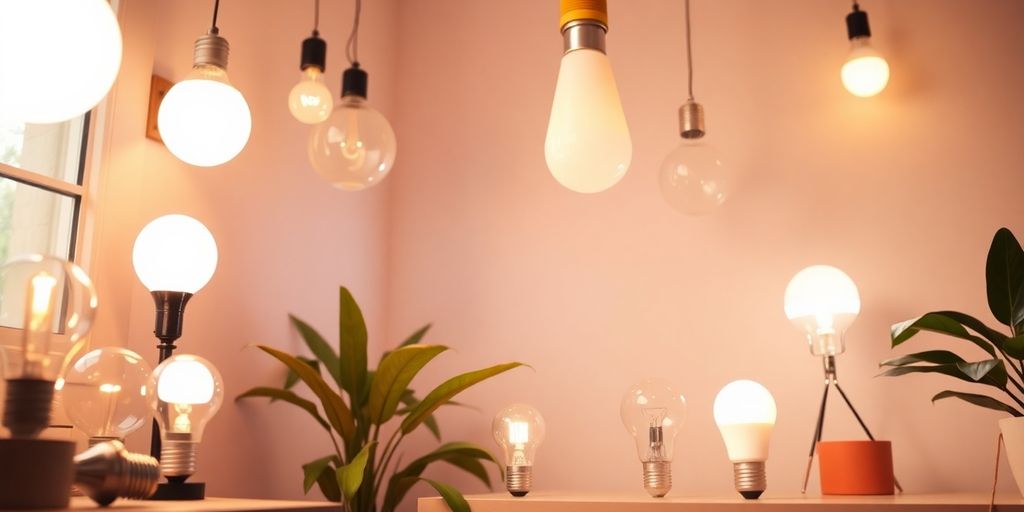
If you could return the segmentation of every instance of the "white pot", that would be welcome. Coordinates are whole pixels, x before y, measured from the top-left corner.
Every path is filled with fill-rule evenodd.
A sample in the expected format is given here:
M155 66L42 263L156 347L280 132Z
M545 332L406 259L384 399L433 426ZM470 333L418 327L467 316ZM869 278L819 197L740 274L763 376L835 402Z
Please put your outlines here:
M1024 417L1012 417L999 420L999 426L1002 434L1008 461L1019 491L1024 498Z

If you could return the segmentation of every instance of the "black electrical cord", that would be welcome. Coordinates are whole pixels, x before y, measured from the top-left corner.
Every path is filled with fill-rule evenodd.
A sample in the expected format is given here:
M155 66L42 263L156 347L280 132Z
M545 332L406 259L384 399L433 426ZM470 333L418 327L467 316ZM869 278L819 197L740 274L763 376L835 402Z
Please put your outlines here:
M319 0L314 0L314 24L313 35L318 37L319 33L318 29L319 25L320 3Z
M690 0L685 0L685 18L686 40L687 67L688 79L688 91L689 101L694 101L693 86L693 74L692 51L690 12Z
M212 23L210 33L215 35L219 33L219 30L217 26L217 22L219 7L220 0L214 0L214 7Z
M355 0L355 14L353 22L353 27L346 46L346 56L350 64L355 67L358 67L358 35L360 23L362 0Z

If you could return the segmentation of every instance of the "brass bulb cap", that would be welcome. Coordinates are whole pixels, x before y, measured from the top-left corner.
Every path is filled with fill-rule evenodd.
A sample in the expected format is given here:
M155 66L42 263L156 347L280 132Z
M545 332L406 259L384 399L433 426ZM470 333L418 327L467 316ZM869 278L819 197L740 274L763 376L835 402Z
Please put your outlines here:
M607 27L609 22L608 17L607 0L561 0L561 12L559 25L561 29L573 21L586 20L593 20Z

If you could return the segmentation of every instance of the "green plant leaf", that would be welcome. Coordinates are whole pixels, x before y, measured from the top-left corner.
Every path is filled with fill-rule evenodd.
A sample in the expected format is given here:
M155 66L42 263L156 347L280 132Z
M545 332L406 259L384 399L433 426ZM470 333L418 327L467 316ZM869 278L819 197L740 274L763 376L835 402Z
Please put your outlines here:
M288 390L292 388L299 380L298 376L293 370L288 369L283 389ZM320 373L320 362L315 359L302 356L297 356L297 359L307 364L319 373Z
M411 335L399 345L399 348L420 343L422 339L432 326L432 324L427 324L422 327Z
M894 377L914 373L939 373L972 383L986 384L1001 390L1005 390L1008 378L1003 360L998 359L992 359L969 364L965 362L950 364L926 365L908 365L893 367L881 373L880 375Z
M999 411L1006 412L1016 417L1020 417L1024 415L1014 407L987 395L983 395L946 390L937 394L932 398L932 402L948 398L957 398L978 406Z
M330 425L320 415L318 410L313 402L302 398L297 395L292 391L266 387L255 387L234 398L236 402L244 398L257 397L267 397L273 400L281 400L299 407L305 410L312 416L326 429L331 429Z
M986 263L986 276L988 303L993 316L1000 322L1012 328L1015 324L1015 320L1020 320L1024 313L1024 298L1021 294L1024 277L1024 251L1012 232L1006 228L1001 228L996 233L991 244Z
M432 391L404 418L401 424L401 430L403 434L408 434L414 430L440 406L462 391L482 381L499 374L523 365L517 362L511 362L497 365L487 368L462 374L447 380Z
M996 357L996 351L992 343L967 331L960 322L940 312L930 312L920 317L895 324L891 328L891 339L893 349L921 331L926 331L944 334L969 341L989 353L992 357Z
M340 395L328 386L321 376L307 365L291 355L268 346L258 345L258 348L274 357L298 374L300 379L310 388L320 401L330 425L341 434L342 438L347 441L352 439L355 431L355 426L351 411L344 403Z
M337 469L337 480L343 494L347 500L351 500L363 483L366 467L370 452L376 443L372 442L363 446L357 455L348 464Z
M433 487L441 496L452 512L470 512L470 506L460 492L453 487L436 481L424 478L418 479L425 482Z
M395 415L407 415L420 401L415 396L412 391L407 389L400 399L404 407L397 409ZM424 420L423 425L429 430L436 440L440 442L442 439L439 425L434 415L432 414ZM454 401L450 401L445 405L452 405L457 403Z
M959 363L964 361L961 357L949 351L941 350L934 350L910 354L900 357L887 360L879 363L879 366L890 366L895 367L918 363L951 364Z
M443 460L448 463L472 475L478 479L488 487L488 489L493 490L489 474L481 461L475 458L463 456L454 456Z
M414 460L402 469L397 471L391 476L385 497L383 511L393 510L401 501L420 475L424 472L428 465L438 461L449 461L469 458L494 463L502 475L504 468L487 450L475 444L462 442L444 444L433 451ZM488 479L485 483L489 483Z
M333 477L334 469L330 466L339 464L339 458L335 455L330 455L325 457L315 460L303 465L304 479L303 485L304 493L308 493L312 487L319 479L322 473L327 472Z
M333 471L323 471L317 479L317 483L321 491L321 492L328 501L337 502L341 502L342 498L340 488L339 490L337 479Z
M397 349L384 358L376 372L369 398L369 417L374 424L382 425L393 417L402 397L408 386L421 369L435 357L445 351L447 347L436 345L411 345Z
M289 319L298 331L309 349L315 355L318 360L322 362L333 379L340 387L341 383L341 370L339 356L320 334L308 324L302 320L290 314ZM302 361L307 359L299 357Z
M363 315L357 303L349 291L344 287L340 287L339 296L339 351L341 363L341 370L340 379L342 388L349 393L354 408L358 409L362 404L365 395L364 390L367 374L367 331Z
M1024 334L1010 338L1006 340L1002 347L1004 352L1010 357L1017 359L1024 359Z

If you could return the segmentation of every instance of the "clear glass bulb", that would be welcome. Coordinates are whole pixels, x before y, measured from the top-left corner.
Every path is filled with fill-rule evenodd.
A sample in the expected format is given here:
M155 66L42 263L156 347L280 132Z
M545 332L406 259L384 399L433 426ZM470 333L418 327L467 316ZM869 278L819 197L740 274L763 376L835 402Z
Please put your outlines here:
M369 106L365 99L355 94L344 97L326 122L315 125L311 130L308 151L311 164L316 171L336 188L352 191L363 190L379 183L387 176L395 161L397 146L395 134L386 118L376 110Z
M715 420L724 441L729 459L734 463L735 488L747 499L757 499L766 488L765 463L769 454L769 444L777 413L775 401L771 394L762 384L749 380L737 380L728 384L720 390L714 402L713 411Z
M684 140L662 161L659 174L659 184L663 199L672 207L679 212L690 215L703 215L715 211L726 201L732 191L734 178L731 166L723 164L716 149L703 139Z
M127 435L141 428L147 421L150 415L147 393L147 385L151 372L150 365L137 353L121 347L106 347L90 351L71 364L65 376L56 383L67 414L73 424L94 440L124 439Z
M851 93L859 97L870 97L878 94L886 87L890 76L890 70L887 62L870 44L870 37L862 36L851 39L851 51L841 70L841 78L845 88Z
M41 124L62 122L82 114L91 109L105 97L113 84L119 70L122 54L122 37L116 17L107 0L9 0L0 2L0 71L0 110L5 118Z
M161 138L169 151L181 160L192 165L203 167L217 166L229 161L239 154L248 142L252 125L250 109L243 95L229 83L226 71L220 67L208 65L199 65L183 80L177 83L167 92L160 105L158 113L158 127Z
M496 443L503 449L506 466L506 484L509 491L515 496L524 496L529 492L532 481L532 472L537 450L545 437L545 422L538 410L527 404L514 404L504 408L495 415L492 424L492 434Z
M299 121L306 124L315 124L325 121L331 114L333 107L333 100L331 92L325 84L322 70L316 66L309 66L302 73L302 79L290 90L288 104L291 114Z
M632 154L632 143L610 62L602 51L584 48L570 51L562 56L545 142L545 157L548 168L557 181L565 187L578 193L594 193L604 191L620 181L630 166Z
M853 323L860 311L860 301L858 289L852 279L842 271L835 267L824 265L814 265L801 270L791 280L787 286L784 297L784 308L787 316L794 325L806 334L812 354L818 356L833 356L842 353L845 349L843 333Z
M186 477L194 473L196 468L196 453L207 424L218 411L223 401L223 381L217 369L207 360L194 355L180 354L169 358L155 368L147 384L150 389L149 404L159 425L162 443L161 471L164 475L170 477Z
M216 243L211 233L201 222L189 216L178 214L170 214L157 218L146 225L137 236L133 249L133 265L140 280L151 291L165 291L184 292L194 294L208 283L216 270L218 255Z
M630 387L622 399L620 406L620 415L626 429L634 438L638 456L644 467L644 479L645 487L652 496L663 497L671 488L671 464L674 454L674 441L685 421L686 405L685 397L664 381L652 379L646 379Z

